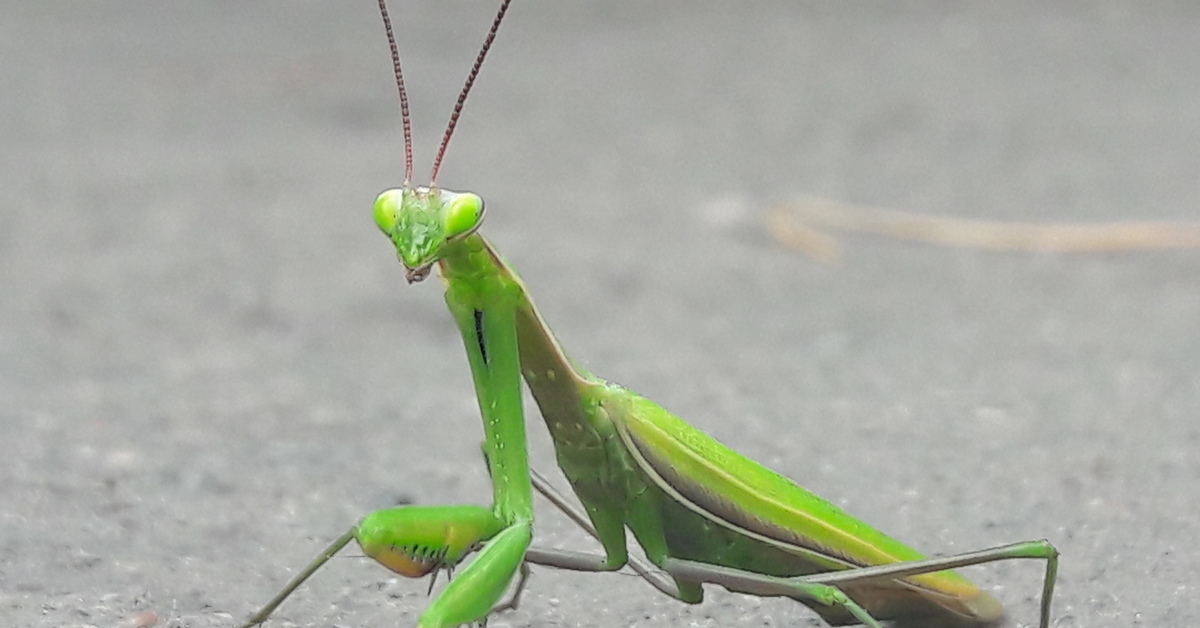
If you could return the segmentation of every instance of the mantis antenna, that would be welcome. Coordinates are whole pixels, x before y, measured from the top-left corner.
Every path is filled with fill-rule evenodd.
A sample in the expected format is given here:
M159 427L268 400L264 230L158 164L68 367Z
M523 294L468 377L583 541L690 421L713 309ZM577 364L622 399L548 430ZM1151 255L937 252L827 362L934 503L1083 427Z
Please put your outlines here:
M445 154L466 101L512 0L503 0L484 41L478 53L452 111L446 130L433 163L429 187L436 187L436 180ZM404 188L410 187L413 168L413 159L411 125L407 97L402 74L400 58L385 0L378 0L379 8L387 35L399 95L405 143L405 169Z
M413 157L411 123L407 95L402 74L401 61L385 0L378 0L379 7L391 54L395 79L399 95L400 110L402 119L405 150L405 165L404 188L410 187L413 170Z

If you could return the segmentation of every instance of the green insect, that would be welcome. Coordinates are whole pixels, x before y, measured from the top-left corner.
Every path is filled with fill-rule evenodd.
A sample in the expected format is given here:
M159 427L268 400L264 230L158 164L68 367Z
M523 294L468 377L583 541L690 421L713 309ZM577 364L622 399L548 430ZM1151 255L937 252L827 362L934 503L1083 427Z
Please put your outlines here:
M409 283L423 281L435 265L446 284L445 298L465 343L485 431L484 455L493 483L493 506L401 506L373 512L335 541L243 626L262 624L283 600L352 539L370 557L403 576L419 577L457 566L468 554L475 554L419 618L420 628L439 628L484 621L493 612L515 606L531 564L581 571L616 571L628 565L659 590L686 603L700 603L705 582L748 594L790 597L809 607L830 624L862 623L876 628L882 620L982 625L996 622L1004 613L998 601L949 569L1007 559L1045 560L1040 626L1048 627L1059 552L1046 541L1023 542L944 558L928 558L856 519L789 480L726 447L649 400L582 369L567 356L541 317L517 274L478 231L485 207L479 195L442 190L434 183L458 117L511 0L503 1L455 106L435 161L429 187L412 187L411 129L398 52L384 0L379 4L393 58L405 133L406 169L404 187L383 192L375 201L374 220L395 246ZM558 464L584 507L582 513L528 466L521 390L522 376L533 394L554 442ZM604 555L532 548L534 486L600 542ZM627 556L626 529L633 533L651 564ZM499 603L520 573L512 601Z

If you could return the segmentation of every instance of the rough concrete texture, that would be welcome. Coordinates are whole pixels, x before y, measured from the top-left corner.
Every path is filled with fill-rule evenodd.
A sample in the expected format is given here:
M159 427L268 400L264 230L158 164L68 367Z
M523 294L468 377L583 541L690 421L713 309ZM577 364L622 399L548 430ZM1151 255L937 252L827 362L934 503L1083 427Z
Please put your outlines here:
M769 205L804 195L954 216L1033 221L1190 220L1200 205L1200 10L1194 2L1009 3L728 1L605 2L522 0L513 7L450 149L440 184L479 192L489 200L488 234L522 272L551 324L580 362L659 401L690 421L916 547L938 554L1045 536L1064 552L1054 616L1060 627L1194 626L1198 619L1200 432L1200 251L1074 256L956 250L864 236L846 237L842 264L823 267L772 242L762 222ZM410 288L369 214L374 194L402 179L402 146L384 37L372 2L10 2L0 12L0 625L229 627L247 616L323 546L366 512L404 499L422 503L486 503L490 491L478 455L480 428L463 353L434 281ZM630 576L536 572L522 609L493 618L490 626L818 626L802 605L711 591L703 606L676 604ZM412 92L420 180L494 7L488 2L422 0L392 6ZM281 609L269 626L411 626L426 602L424 582L401 581L365 559L339 558ZM1010 608L1013 625L1034 623L1040 568L1026 562L968 570ZM539 544L594 547L544 504L539 504ZM536 465L553 468L544 429L530 421Z

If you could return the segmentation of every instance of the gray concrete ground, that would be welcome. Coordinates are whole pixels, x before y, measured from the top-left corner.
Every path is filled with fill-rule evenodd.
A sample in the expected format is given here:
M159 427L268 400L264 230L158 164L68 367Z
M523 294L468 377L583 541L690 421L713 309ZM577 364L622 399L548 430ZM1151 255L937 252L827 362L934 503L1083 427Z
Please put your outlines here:
M491 207L487 232L522 272L560 338L591 369L649 395L698 425L898 537L935 554L1046 536L1064 552L1055 615L1058 626L1194 626L1197 622L1200 373L1200 252L1078 256L952 250L869 237L848 237L842 265L820 266L771 242L762 224L767 205L803 194L957 216L1020 220L1193 219L1200 204L1200 9L1192 2L1007 3L726 1L604 2L525 0L515 4L460 127L439 182L484 193ZM464 358L435 282L410 288L369 214L374 194L401 181L402 153L389 60L373 2L68 2L10 2L0 12L0 624L7 626L131 626L155 616L159 626L228 627L244 617L361 514L404 498L421 503L485 503L489 494L477 451L480 431ZM537 573L521 610L494 618L489 626L806 626L818 621L801 605L712 591L703 606L675 604L630 576ZM422 179L459 84L491 17L493 3L429 0L393 6L410 81ZM423 582L400 581L362 558L340 558L282 609L270 626L411 626L426 601ZM1010 606L1013 624L1033 623L1040 568L1032 563L973 568L969 573ZM545 507L539 519L539 542L585 548L589 541ZM543 429L531 422L533 457L541 468L553 467Z

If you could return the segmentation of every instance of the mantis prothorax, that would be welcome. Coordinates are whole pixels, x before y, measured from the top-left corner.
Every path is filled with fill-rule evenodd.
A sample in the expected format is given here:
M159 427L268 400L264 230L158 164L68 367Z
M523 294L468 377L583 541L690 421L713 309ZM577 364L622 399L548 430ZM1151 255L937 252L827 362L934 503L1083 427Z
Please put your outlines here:
M568 357L543 320L517 274L478 231L485 209L480 196L441 189L434 183L458 117L511 0L504 0L456 102L427 187L413 187L411 127L399 56L384 0L378 1L392 54L404 128L406 167L403 187L383 192L374 203L375 222L392 242L410 283L423 281L435 266L446 284L445 299L464 341L485 428L484 454L493 484L493 506L401 506L373 512L335 541L244 625L261 624L288 595L352 539L367 555L402 576L419 577L457 566L468 554L475 554L420 616L418 627L441 628L485 620L498 604L520 570L515 596L524 585L525 563L582 571L615 571L629 565L659 590L689 604L702 602L704 582L746 593L794 598L833 624L860 623L875 627L883 620L981 625L996 622L1004 612L999 602L950 569L1007 559L1039 559L1045 561L1040 626L1047 628L1059 553L1046 541L1023 542L944 558L928 558L856 519L791 481L722 445L648 399L585 371ZM520 381L525 378L553 440L558 464L584 508L574 508L528 467ZM534 485L600 542L604 555L531 548L533 515L532 490ZM627 556L626 529L631 531L654 567Z

